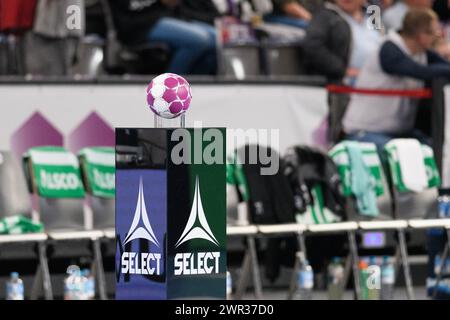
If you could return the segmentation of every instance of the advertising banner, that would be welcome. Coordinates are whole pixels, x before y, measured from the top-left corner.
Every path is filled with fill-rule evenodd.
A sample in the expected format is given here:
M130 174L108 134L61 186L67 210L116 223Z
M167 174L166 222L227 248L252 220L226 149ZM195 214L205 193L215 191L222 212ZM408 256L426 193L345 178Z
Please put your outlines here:
M224 299L226 287L226 193L225 151L226 137L225 129L210 128L194 129L149 129L117 128L116 133L117 170L116 175L116 231L117 235L116 268L117 279L116 299L192 299L197 298Z

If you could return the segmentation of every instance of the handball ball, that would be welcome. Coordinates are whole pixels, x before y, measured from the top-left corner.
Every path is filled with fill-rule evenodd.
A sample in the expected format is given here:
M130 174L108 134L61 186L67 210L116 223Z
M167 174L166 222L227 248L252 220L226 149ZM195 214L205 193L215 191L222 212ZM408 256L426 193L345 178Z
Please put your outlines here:
M159 116L168 119L176 118L188 110L192 97L190 86L188 82L182 77L176 74L168 73L164 73L154 78L147 87L147 103L151 110Z

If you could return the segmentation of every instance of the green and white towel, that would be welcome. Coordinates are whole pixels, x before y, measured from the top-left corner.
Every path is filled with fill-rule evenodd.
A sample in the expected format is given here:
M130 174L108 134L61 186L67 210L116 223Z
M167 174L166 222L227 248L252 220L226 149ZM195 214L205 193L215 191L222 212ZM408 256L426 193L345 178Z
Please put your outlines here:
M82 161L85 172L85 177L92 193L95 196L109 198L115 198L115 153L114 148L102 147L83 148L79 153L80 161Z
M50 198L81 198L85 196L84 187L81 179L78 159L71 153L62 147L47 146L45 147L35 147L30 149L24 156L25 166L29 160L34 173L33 176L37 184L38 194L43 197Z
M394 185L399 192L411 192L414 187L408 187L408 182L405 176L408 174L408 178L414 177L414 174L402 172L402 167L400 164L398 152L398 143L406 139L395 139L388 142L384 148L388 156L388 162L393 182ZM422 153L417 155L423 159L424 169L419 168L415 168L417 174L417 170L425 170L427 182L425 188L431 188L440 186L441 181L434 157L433 149L426 145L421 145Z
M13 216L4 218L0 220L0 234L19 234L32 233L41 232L44 230L43 225L39 223L35 223L31 220L21 215Z
M343 192L344 196L352 196L352 180L350 159L348 153L345 141L338 144L330 150L329 154L336 165L343 185ZM376 146L371 143L359 143L359 146L363 155L364 162L369 169L377 197L382 196L385 192L382 177L382 168L380 160L378 156Z
M354 195L356 199L358 211L361 215L370 216L379 216L379 211L377 205L377 197L384 195L384 188L382 174L382 168L375 144L369 143L363 143L351 141L344 141L337 145L330 151L330 155L337 166L343 185L344 196Z

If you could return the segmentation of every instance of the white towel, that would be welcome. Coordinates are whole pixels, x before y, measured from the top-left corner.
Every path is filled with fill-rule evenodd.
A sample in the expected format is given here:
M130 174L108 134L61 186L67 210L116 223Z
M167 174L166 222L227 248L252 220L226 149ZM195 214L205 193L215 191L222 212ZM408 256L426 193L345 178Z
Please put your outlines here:
M426 189L428 185L428 181L422 148L420 142L415 139L395 139L394 143L397 149L397 154L401 172L402 179L405 187L414 192L420 192Z

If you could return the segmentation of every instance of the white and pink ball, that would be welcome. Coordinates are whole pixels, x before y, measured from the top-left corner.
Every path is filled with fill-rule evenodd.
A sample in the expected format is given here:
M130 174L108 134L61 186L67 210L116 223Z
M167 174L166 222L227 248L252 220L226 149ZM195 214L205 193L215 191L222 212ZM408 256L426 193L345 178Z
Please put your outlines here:
M170 73L165 73L156 77L151 81L146 90L147 94L147 103L151 110L157 115L167 119L172 119L177 117L186 112L190 105L192 97L190 86L188 82L182 77L176 74Z

